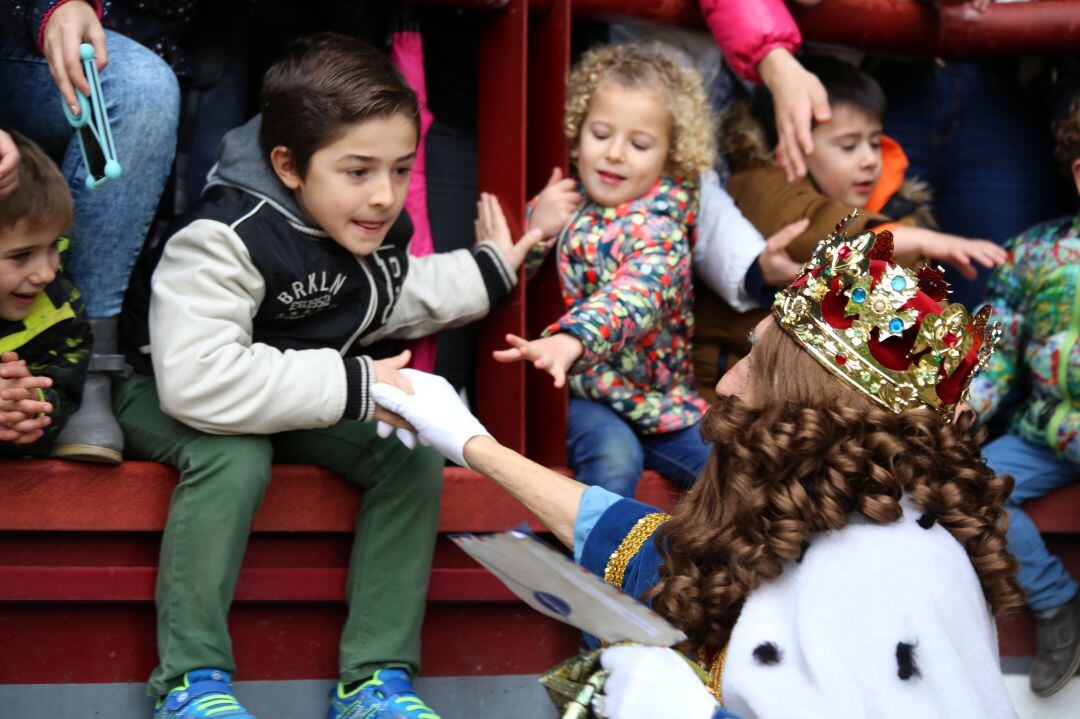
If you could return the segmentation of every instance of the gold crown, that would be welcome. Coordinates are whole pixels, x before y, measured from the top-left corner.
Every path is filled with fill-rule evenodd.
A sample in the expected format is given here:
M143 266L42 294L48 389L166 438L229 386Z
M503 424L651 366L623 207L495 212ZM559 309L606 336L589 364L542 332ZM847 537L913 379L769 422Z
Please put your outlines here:
M963 304L943 302L949 291L941 268L925 266L914 272L892 262L892 233L865 231L850 238L842 229L857 215L857 210L840 222L835 231L819 243L793 284L776 294L772 311L778 323L831 373L882 406L897 413L918 406L932 407L950 421L956 405L966 399L972 378L986 366L1001 336L1000 322L986 328L993 310L986 305L971 318Z

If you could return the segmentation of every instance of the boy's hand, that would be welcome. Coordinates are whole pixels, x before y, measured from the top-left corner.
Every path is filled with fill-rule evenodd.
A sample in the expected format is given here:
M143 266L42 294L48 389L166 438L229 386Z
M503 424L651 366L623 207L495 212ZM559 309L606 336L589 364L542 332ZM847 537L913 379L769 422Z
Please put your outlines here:
M576 182L571 178L564 178L560 167L555 167L546 186L537 196L528 224L527 230L540 229L544 238L551 237L559 233L574 214L582 199L576 188Z
M542 233L537 229L530 230L515 243L511 238L511 234L504 214L497 198L490 193L481 193L481 199L477 204L478 216L474 223L477 243L489 241L495 244L502 252L516 272L524 261L530 249L543 239Z
M53 409L52 404L39 400L38 389L43 389L52 385L51 378L33 376L26 364L14 351L0 354L0 441L18 444L27 444L35 441L43 435L43 431L51 422L51 418L47 416Z
M894 229L895 254L900 257L913 250L918 254L952 265L968 280L977 278L977 268L973 265L973 261L987 268L991 268L1004 264L1007 260L1007 252L997 244L981 239L970 239L926 229L901 226Z
M583 353L584 349L580 340L567 333L560 332L541 339L529 341L512 334L506 334L505 339L512 348L493 352L493 356L498 362L530 361L535 367L546 371L553 376L555 388L562 388L565 384L567 371Z
M408 349L398 355L388 358L374 361L375 375L372 384L381 382L397 387L407 394L413 394L412 382L400 370L406 367L411 358L411 353ZM411 426L400 417L384 409L376 403L373 419L396 427L412 430Z
M809 218L804 218L783 228L766 240L764 249L758 259L765 284L774 287L783 287L792 282L801 269L802 265L791 258L786 248L793 240L804 232L809 224Z

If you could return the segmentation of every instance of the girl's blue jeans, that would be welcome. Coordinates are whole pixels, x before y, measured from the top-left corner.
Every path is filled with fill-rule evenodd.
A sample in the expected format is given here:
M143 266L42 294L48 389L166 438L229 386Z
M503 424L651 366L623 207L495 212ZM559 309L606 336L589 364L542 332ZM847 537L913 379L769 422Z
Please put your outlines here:
M1026 593L1029 605L1034 612L1049 609L1064 604L1077 594L1078 585L1065 569L1060 559L1049 552L1039 531L1020 506L1024 502L1044 495L1058 488L1080 480L1080 467L1060 457L1048 448L1035 445L1013 434L1006 434L984 446L983 455L986 462L997 474L1009 474L1016 480L1013 492L1006 504L1010 519L1007 537L1008 549L1016 558L1019 565L1018 580Z
M40 145L58 164L71 189L75 207L75 224L70 234L73 243L66 263L83 295L89 318L102 319L119 315L130 274L147 234L173 160L179 111L179 88L172 69L150 50L118 33L105 31L110 60L100 76L122 176L92 192L84 184L86 174L77 138L63 114L61 98L43 56L30 53L0 30L0 128L19 131Z
M577 480L589 485L598 486L625 497L632 497L644 468L657 471L683 487L692 486L705 466L712 447L701 438L700 423L671 433L653 435L639 434L620 416L604 405L586 399L570 398L567 449L570 466L575 471Z

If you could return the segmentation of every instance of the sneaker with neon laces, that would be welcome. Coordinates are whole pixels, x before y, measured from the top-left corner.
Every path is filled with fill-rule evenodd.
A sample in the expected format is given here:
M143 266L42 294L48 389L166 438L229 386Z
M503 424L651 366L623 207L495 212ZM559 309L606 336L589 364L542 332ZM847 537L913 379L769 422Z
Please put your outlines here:
M400 669L381 669L370 679L351 692L346 692L344 685L340 683L331 691L330 704L327 719L441 719L438 715L419 698L410 682L408 673Z
M173 689L155 705L154 719L255 719L255 717L239 704L231 686L231 677L229 673L219 669L208 668L194 670L185 674L182 683Z

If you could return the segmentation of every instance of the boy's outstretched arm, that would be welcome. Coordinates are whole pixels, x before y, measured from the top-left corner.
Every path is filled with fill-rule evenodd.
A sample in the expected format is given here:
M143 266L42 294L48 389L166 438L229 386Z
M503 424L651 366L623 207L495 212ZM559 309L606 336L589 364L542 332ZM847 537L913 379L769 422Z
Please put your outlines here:
M491 307L512 291L518 280L518 270L530 248L540 240L539 232L530 232L515 243L512 239L503 214L494 196L485 193L478 204L477 243L471 251L466 249L409 258L409 267L396 304L384 326L362 339L365 345L390 337L408 339L429 335L443 329L459 326L482 318L490 311Z

